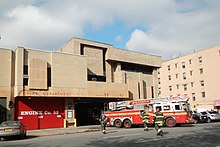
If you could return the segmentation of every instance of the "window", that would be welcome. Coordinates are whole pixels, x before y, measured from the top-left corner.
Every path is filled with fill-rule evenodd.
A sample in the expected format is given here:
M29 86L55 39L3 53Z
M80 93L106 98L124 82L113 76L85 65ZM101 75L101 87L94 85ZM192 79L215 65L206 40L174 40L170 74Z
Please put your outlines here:
M168 71L170 71L170 65L168 65Z
M202 98L205 98L205 92L202 92Z
M195 86L194 85L194 82L191 82L191 87Z
M159 107L160 112L162 110L161 107L162 106L156 106L156 111Z
M183 87L184 91L187 91L187 84L184 84Z
M158 68L158 75L160 75L160 70Z
M176 79L178 79L178 74L176 74Z
M160 79L159 77L158 80L158 84L161 84Z
M158 95L161 94L161 87L159 87L158 90Z
M97 81L97 78L96 77L92 77L91 81L92 80L93 81Z
M200 70L200 74L203 74L203 68L198 69Z
M200 82L201 86L204 86L204 80L203 80L201 81Z
M195 101L196 101L195 94L196 93L192 93L192 100Z
M163 108L164 111L166 111L170 110L170 105L164 105Z
M23 72L24 75L28 75L28 65L24 65Z
M176 68L178 68L178 64L176 62L175 67Z
M190 59L189 62L189 64L192 64L192 59Z
M193 74L193 71L190 71L190 76L194 75Z
M101 82L106 82L106 77L105 76L91 75L87 75L87 79L88 81Z
M183 72L183 77L184 81L186 78L186 74L187 73Z
M47 70L47 86L50 87L51 87L51 67L48 67Z
M84 45L82 44L80 44L80 55L84 55Z
M169 74L168 79L171 80L171 75L170 76Z
M180 110L180 105L175 105L175 110Z
M185 62L182 62L182 68L185 68Z
M169 86L169 91L172 91L172 86Z
M180 84L176 85L177 89L179 89L179 85Z
M23 85L28 85L28 65L24 65L23 70Z
M121 70L124 71L138 72L141 73L151 75L153 74L154 68L150 66L138 65L139 64L128 63L122 62L121 65ZM103 66L104 72L105 70ZM98 80L100 79L98 78L97 78ZM103 58L104 60L104 57Z
M203 59L202 61L202 57L198 57L199 64L200 63L202 63Z

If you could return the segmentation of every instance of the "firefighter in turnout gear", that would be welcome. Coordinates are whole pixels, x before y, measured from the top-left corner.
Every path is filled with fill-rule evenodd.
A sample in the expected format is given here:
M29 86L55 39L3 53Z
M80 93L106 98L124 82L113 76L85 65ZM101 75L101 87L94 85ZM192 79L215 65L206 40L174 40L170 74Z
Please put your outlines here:
M144 125L144 131L148 131L149 130L147 126L147 125L150 121L150 118L148 113L149 111L149 106L147 105L143 108L145 109L141 112L140 116Z
M100 122L103 134L107 133L106 132L106 131L107 117L105 115L103 111L102 110L101 115L99 119L99 123Z
M156 108L156 112L154 114L154 122L155 128L157 132L157 135L162 136L163 136L163 132L161 128L162 125L163 127L164 123L164 117L162 112L160 112L160 108L158 108L160 107Z

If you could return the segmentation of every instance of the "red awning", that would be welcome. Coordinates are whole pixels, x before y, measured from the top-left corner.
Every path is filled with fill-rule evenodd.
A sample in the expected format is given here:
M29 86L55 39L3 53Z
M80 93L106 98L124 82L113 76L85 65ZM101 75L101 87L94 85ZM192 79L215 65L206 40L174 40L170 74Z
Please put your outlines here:
M220 98L219 100L215 100L214 102L214 106L220 106Z

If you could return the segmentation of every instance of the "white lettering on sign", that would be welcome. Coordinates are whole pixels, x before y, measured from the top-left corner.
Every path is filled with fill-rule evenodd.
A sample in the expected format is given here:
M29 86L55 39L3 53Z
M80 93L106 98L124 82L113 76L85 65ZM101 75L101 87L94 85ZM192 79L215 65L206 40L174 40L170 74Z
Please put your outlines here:
M51 112L46 110L45 112L44 110L44 114L51 114Z
M19 116L18 119L23 119L23 117L21 116Z
M67 91L44 91L46 92L40 91L24 91L24 96L70 96L73 94L71 92Z
M59 111L53 111L53 114L59 114Z
M55 115L59 114L59 111L53 111L53 113L50 112L50 111L44 110L46 111L20 111L20 115L24 116L25 115L39 115L46 114L44 115L57 114Z

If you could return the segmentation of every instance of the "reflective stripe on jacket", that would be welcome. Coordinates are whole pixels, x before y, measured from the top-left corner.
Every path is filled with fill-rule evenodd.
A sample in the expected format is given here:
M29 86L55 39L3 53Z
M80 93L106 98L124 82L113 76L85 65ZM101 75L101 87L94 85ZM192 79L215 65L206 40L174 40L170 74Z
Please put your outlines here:
M162 126L164 122L164 117L162 112L155 112L154 121L154 123L159 124L157 125Z
M142 120L143 123L148 123L150 119L148 113L142 112L140 116Z

